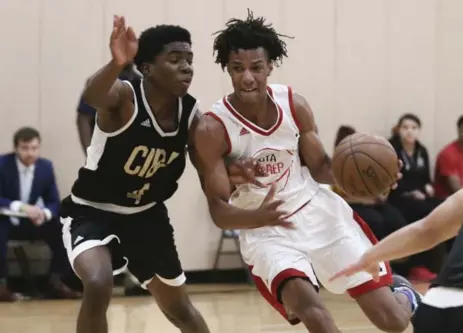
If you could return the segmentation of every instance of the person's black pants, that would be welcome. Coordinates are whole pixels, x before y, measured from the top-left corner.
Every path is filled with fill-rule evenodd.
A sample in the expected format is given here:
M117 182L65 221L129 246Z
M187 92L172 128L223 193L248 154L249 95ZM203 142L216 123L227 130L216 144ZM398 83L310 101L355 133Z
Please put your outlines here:
M400 210L388 202L383 203L385 204L374 205L350 204L353 210L357 212L366 222L370 227L377 238L380 240L386 237L390 234L410 223L404 216ZM408 275L408 271L413 267L423 266L436 273L441 269L446 251L446 247L443 243L432 249L412 256L404 262L391 263L391 265L396 272L402 275ZM409 216L418 214L416 213L409 213Z
M50 266L50 274L63 276L71 273L71 269L68 262L66 253L62 239L62 226L58 219L54 219L45 222L40 226L36 226L29 220L25 219L21 219L19 225L13 225L8 218L0 218L0 278L7 278L8 274L7 259L7 249L8 240L30 241L39 240L46 242L50 249L52 254Z

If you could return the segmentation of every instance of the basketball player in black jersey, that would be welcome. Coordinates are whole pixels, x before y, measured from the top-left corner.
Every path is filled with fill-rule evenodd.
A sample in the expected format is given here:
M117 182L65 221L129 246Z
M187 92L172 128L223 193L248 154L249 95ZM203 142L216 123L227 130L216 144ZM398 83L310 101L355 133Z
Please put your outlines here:
M126 28L124 18L115 16L110 42L112 60L90 79L83 94L83 101L97 109L97 120L85 164L80 170L70 196L63 201L61 218L63 225L63 239L72 267L83 282L84 296L77 322L77 333L107 333L106 313L112 292L113 275L122 272L127 268L155 298L159 306L169 320L184 333L205 333L210 332L202 317L190 302L184 287L185 278L176 250L172 229L164 201L171 197L177 189L177 182L184 170L186 161L186 148L191 149L193 144L191 132L197 121L197 101L187 91L193 76L191 42L190 32L178 26L163 25L145 30L138 40L131 28ZM124 66L133 60L144 78L121 82L117 79Z
M333 276L333 280L343 276L349 276L361 271L367 271L374 275L378 274L378 262L403 258L430 249L443 242L456 236L452 249L442 269L424 297L413 319L414 327L414 333L463 333L463 189L451 196L426 217L393 233L377 244L363 255L360 260Z

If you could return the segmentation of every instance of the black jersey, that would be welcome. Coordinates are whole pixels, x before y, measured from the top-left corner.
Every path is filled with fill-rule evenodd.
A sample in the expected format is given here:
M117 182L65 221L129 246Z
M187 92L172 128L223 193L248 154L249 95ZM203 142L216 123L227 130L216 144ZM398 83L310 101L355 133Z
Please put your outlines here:
M190 94L178 99L178 128L172 132L164 132L157 122L149 106L144 92L142 80L126 81L130 85L134 95L134 113L127 125L113 133L103 133L96 124L93 134L91 144L88 148L85 166L79 170L78 178L72 188L72 195L80 199L100 203L106 203L126 207L138 207L152 203L165 201L174 194L178 186L177 182L183 173L185 166L186 154L189 126L197 109L196 100Z
M459 233L454 241L452 248L448 257L436 280L433 284L433 286L438 286L463 289L463 226L459 232Z

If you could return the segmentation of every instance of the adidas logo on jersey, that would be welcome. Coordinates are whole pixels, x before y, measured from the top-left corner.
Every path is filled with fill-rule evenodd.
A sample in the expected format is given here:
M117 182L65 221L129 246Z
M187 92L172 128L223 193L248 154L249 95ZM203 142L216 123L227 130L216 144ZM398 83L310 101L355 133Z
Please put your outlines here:
M150 123L149 119L147 119L141 123L142 126L147 127L151 127L151 123Z
M239 134L240 136L245 135L250 133L247 129L243 127L240 132Z

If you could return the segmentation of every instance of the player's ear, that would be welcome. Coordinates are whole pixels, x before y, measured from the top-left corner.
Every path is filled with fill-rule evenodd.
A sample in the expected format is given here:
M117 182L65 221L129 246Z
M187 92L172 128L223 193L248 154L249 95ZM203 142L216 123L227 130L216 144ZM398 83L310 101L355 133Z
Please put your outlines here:
M152 69L152 65L147 63L143 63L145 64L142 64L141 69L141 73L144 74L142 75L147 77L150 76Z
M226 66L227 73L231 76L231 69L228 63Z
M274 68L273 63L271 62L268 63L268 68L269 68L267 76L269 77L272 73Z

